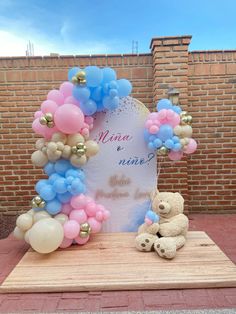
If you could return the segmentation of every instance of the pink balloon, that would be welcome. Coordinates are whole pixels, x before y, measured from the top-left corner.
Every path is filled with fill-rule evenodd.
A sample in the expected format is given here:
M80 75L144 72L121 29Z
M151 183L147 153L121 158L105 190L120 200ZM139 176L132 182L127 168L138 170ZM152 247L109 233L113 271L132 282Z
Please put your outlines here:
M81 194L78 196L73 196L71 199L71 203L70 201L71 206L75 209L81 209L85 207L87 203L87 197L85 195Z
M102 211L98 211L96 214L96 220L100 222L102 222L104 219L104 215Z
M85 238L82 238L79 236L74 239L77 244L82 245L88 242L89 238L89 236Z
M194 139L190 138L189 141L188 145L187 146L184 150L184 151L186 154L190 154L195 152L197 148L197 143Z
M62 206L61 213L65 214L69 216L70 213L73 209L70 204L66 203L68 204L63 204Z
M94 118L90 116L86 116L85 119L85 123L87 123L89 125L93 124L94 120Z
M149 128L149 132L152 134L156 134L159 130L158 126L154 125L153 125Z
M36 111L34 114L34 118L40 118L42 116L42 112L40 111Z
M110 212L107 210L105 210L103 214L104 216L104 220L106 220L110 218Z
M91 233L97 233L101 230L102 224L95 219L96 218L90 217L88 220L88 222L91 228Z
M157 119L158 115L158 113L157 112L153 112L148 115L148 119L154 120Z
M183 156L183 152L182 151L174 152L176 151L171 151L168 155L168 156L171 160L176 161L180 160Z
M166 118L167 114L167 109L163 109L161 110L157 113L159 121L160 120L162 120Z
M83 128L81 131L81 135L87 138L88 136L89 138L89 129L87 128Z
M64 82L60 85L60 89L59 89L62 94L63 94L65 98L71 96L72 96L72 92L74 85L70 82Z
M147 129L151 127L153 125L153 121L149 119L148 119L145 124L145 128L147 128Z
M41 124L40 125L39 118L38 118L34 120L32 124L32 128L36 134L39 134L43 136L44 138L49 139L50 139L55 132L57 132L57 128L53 127L54 128L48 128L48 127Z
M62 105L64 102L64 96L60 91L56 90L52 90L48 93L47 98L47 100L51 100L55 102L59 105Z
M67 104L73 104L79 107L80 107L80 102L77 100L72 96L68 96L65 100L64 103Z
M41 105L41 110L44 114L49 113L50 113L54 114L58 107L58 106L55 101L49 100L44 101Z
M85 210L87 214L87 215L91 217L96 215L97 210L97 206L94 202L90 202L86 205Z
M71 220L75 220L76 221L80 224L85 223L87 220L87 216L84 210L82 209L80 210L72 210L69 217Z
M71 246L73 242L73 240L71 239L69 239L65 237L64 238L60 246L60 248L66 248Z
M78 133L81 129L83 125L84 121L84 116L82 111L76 106L72 104L64 104L58 108L54 115L54 120L55 124L60 131L66 134L71 134Z
M63 226L64 230L64 236L69 239L73 239L78 236L78 235L80 231L80 226L77 221L73 220L68 220L70 221L65 222Z

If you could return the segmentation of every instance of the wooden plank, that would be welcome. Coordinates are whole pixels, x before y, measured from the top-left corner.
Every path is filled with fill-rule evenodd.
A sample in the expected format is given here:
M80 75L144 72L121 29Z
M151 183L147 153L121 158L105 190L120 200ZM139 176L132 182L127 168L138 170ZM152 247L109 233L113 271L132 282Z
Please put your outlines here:
M50 292L108 290L170 289L222 287L236 287L236 267L228 258L204 232L189 232L186 246L178 251L176 258L172 260L163 260L154 252L147 253L139 252L134 248L134 240L135 234L129 233L98 234L88 243L84 247L73 246L65 250L59 250L48 255L41 255L30 249L6 279L0 288L0 292Z

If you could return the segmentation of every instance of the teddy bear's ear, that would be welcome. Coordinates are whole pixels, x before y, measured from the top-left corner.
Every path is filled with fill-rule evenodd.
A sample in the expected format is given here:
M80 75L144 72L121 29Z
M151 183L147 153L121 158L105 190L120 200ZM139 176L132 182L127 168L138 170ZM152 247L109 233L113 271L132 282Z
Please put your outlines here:
M153 190L150 194L150 199L153 200L154 200L159 193L159 190L157 189L155 190Z
M175 193L175 194L178 198L179 199L184 203L184 199L182 195L180 193L176 192Z

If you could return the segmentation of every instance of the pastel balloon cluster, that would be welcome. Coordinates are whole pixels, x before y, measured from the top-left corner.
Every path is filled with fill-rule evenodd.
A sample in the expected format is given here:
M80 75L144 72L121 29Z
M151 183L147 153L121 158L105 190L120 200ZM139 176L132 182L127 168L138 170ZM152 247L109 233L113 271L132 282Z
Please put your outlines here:
M151 224L159 222L160 218L159 215L157 215L154 211L150 210L148 210L145 216L145 223L148 225L153 225Z
M132 90L132 86L129 80L123 79L117 79L116 73L113 69L108 67L102 68L95 66L88 66L83 69L76 67L70 69L68 73L68 80L74 84L72 93L74 98L80 103L80 108L86 116L90 116L97 112L105 110L112 110L116 109L119 105L119 98L128 96Z
M109 211L106 210L104 206L101 205L94 202L93 199L83 194L78 195L80 196L73 196L70 201L70 203L63 205L62 213L68 216L68 220L63 224L64 232L64 237L63 241L60 246L61 248L65 248L69 246L74 242L78 244L85 244L89 240L90 234L98 233L102 227L102 223L108 219L110 215Z
M145 123L144 138L147 143L149 149L155 151L160 155L167 156L172 160L179 160L183 157L183 153L190 154L194 152L197 148L197 144L195 140L191 138L192 134L192 129L191 125L192 121L192 117L185 111L182 111L181 106L173 105L169 99L161 99L157 104L157 111L149 114Z

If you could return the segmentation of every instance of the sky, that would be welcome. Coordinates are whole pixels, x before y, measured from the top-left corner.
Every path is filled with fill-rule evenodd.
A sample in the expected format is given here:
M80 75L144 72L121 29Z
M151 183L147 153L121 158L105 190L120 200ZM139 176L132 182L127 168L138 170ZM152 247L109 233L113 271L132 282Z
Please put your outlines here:
M132 53L132 41L138 41L138 53L148 53L150 44L151 38L162 36L193 35L189 50L221 50L236 49L236 0L101 0L0 0L0 56L25 56L29 40L34 44L34 55L48 55L53 52L62 55L100 54L115 54Z

